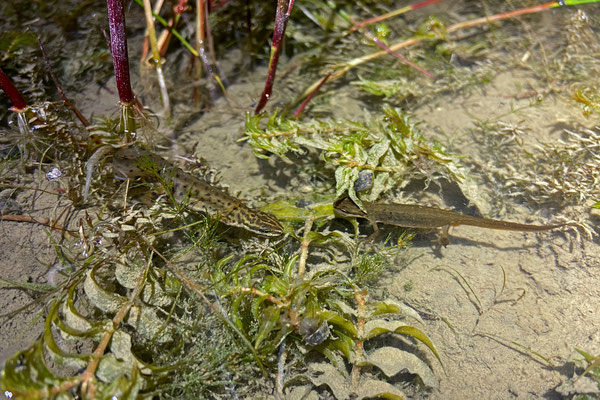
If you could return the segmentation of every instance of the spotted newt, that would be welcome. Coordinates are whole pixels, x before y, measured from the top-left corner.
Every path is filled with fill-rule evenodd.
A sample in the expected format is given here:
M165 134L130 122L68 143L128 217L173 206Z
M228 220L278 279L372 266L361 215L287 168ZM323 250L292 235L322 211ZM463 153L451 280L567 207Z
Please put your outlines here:
M172 192L174 199L178 202L185 202L187 208L196 211L218 216L219 221L230 226L239 227L262 236L275 237L283 234L283 228L277 219L272 215L249 207L240 200L230 195L223 190L212 185L207 181L194 176L174 166L162 157L134 147L118 149L113 155L113 169L115 176L123 178L151 177L164 170L171 170L170 179L172 183Z
M341 217L350 217L368 219L375 231L366 240L373 240L379 233L378 222L408 228L431 229L442 227L441 243L445 246L449 243L448 236L448 230L450 226L465 225L502 230L533 232L544 231L564 226L568 224L544 225L532 225L471 216L440 208L408 204L374 204L363 202L364 209L359 208L350 198L346 197L337 200L334 204L334 212Z

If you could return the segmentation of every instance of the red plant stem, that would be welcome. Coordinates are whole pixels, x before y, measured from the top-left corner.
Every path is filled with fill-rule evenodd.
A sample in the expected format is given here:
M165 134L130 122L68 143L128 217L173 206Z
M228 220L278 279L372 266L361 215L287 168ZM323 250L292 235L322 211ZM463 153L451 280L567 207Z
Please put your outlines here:
M111 46L115 75L119 97L122 103L126 104L130 104L134 99L133 93L131 87L128 57L124 8L122 0L107 0Z
M275 77L282 42L285 34L286 26L294 4L294 0L289 0L286 12L285 7L285 0L278 0L273 37L271 48L271 54L269 62L269 69L263 92L256 108L255 113L259 113L264 107L270 98Z
M443 0L426 0L412 5L410 6L411 10L415 10L419 8L421 8L427 6L431 4L434 4Z
M331 73L328 73L319 83L315 88L306 98L298 108L292 117L297 118L304 110L307 105L326 82L329 78L331 75Z
M0 87L7 95L10 99L13 105L11 108L12 111L23 111L27 108L27 104L19 92L5 73L0 69Z
M444 0L427 0L407 6L395 11L393 11L384 15L375 17L361 21L358 25L361 27L395 16L397 16L406 12L418 9L433 4L437 3ZM352 28L357 30L357 27Z
M539 5L520 9L490 16L480 18L462 23L458 23L452 26L447 29L446 33L450 33L460 29L463 29L471 27L504 19L511 18L522 15L539 12L550 8L556 5L558 2L554 1L552 2L546 3Z

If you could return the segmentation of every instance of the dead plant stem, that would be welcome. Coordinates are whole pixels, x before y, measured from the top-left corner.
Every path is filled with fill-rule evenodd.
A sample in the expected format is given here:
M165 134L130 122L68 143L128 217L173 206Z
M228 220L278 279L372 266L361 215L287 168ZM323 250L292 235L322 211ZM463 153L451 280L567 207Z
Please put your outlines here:
M301 247L300 257L298 265L298 276L302 278L305 273L306 267L306 262L308 254L308 248L312 239L309 238L309 234L311 231L314 220L314 216L312 216L307 219L305 224L303 237Z

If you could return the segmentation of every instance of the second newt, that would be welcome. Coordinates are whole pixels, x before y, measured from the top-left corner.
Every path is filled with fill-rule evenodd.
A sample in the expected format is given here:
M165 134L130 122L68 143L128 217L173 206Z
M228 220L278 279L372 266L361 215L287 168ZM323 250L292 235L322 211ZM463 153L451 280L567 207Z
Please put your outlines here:
M441 243L445 246L449 243L447 234L450 226L465 225L502 230L533 232L544 231L564 226L568 224L540 225L524 224L485 218L476 217L462 214L449 210L426 206L407 204L375 204L363 202L364 210L359 208L349 197L338 199L334 204L334 212L341 217L350 217L368 219L375 230L368 240L374 239L379 233L378 222L408 228L431 229L442 227Z
M172 192L174 199L179 202L185 202L187 207L195 211L217 215L220 221L230 226L239 227L262 236L277 237L283 233L283 228L279 222L273 215L251 208L239 199L232 196L223 190L174 166L166 160L161 157L144 150L132 147L117 150L113 156L113 168L116 175L122 178L152 177L152 175L164 170L171 170ZM158 170L152 172L153 167Z

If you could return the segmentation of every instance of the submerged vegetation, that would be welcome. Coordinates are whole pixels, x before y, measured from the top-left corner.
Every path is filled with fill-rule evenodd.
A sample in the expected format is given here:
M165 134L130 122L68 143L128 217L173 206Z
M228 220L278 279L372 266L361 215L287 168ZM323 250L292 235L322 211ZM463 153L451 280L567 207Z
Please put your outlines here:
M415 180L423 180L427 184L441 180L461 183L466 175L456 155L448 153L440 144L427 140L410 121L408 116L400 110L385 106L381 117L371 118L367 124L353 121L314 120L305 124L276 114L270 116L265 128L261 130L260 123L265 115L248 115L245 128L248 141L258 157L268 157L269 152L287 160L287 153L304 153L309 149L319 151L319 162L331 167L335 180L335 193L337 198L347 193L354 201L359 202L357 191L363 192L363 199L371 202L377 200L384 193L392 188L401 189Z
M100 28L108 25L103 1L86 2L102 19L75 1L36 3L36 16L14 3L0 5L6 32L0 35L3 70L27 103L18 108L3 79L2 87L13 101L11 112L3 96L1 117L11 123L1 131L1 207L25 194L56 204L52 216L32 207L28 215L3 211L2 220L41 224L59 259L47 282L2 281L4 285L32 292L33 301L0 316L6 320L23 311L34 312L46 320L40 338L5 361L0 387L17 398L242 398L273 394L278 398L305 398L310 394L324 398L406 398L417 392L435 390L444 371L443 353L430 338L421 314L381 288L383 277L406 265L410 235L403 235L395 247L386 242L366 246L342 223L334 222L333 201L347 195L357 202L406 197L407 187L456 188L457 195L486 213L502 201L480 187L491 185L528 204L567 208L599 200L600 136L597 128L562 129L563 138L524 146L525 130L496 118L480 120L471 136L481 148L493 149L494 160L464 157L459 144L419 123L414 111L442 93L468 94L504 70L526 62L497 54L527 47L498 21L518 26L517 13L503 5L472 2L455 15L442 8L438 16L407 12L421 7L401 8L407 19L378 19L374 29L361 18L383 16L394 8L392 2L358 1L277 2L206 1L156 12L156 27L169 25L162 35L130 36L136 56L153 61L152 73L142 61L137 99L131 91L126 47L115 52L120 38L111 25L112 52L108 51ZM268 192L247 201L278 218L286 234L268 239L225 226L229 208L208 216L189 206L189 197L175 196L178 169L222 189L214 173L202 160L188 158L143 166L152 178L121 177L111 161L116 150L136 146L162 153L194 114L205 110L243 115L228 91L227 75L244 77L246 67L268 58L267 39L273 29L278 36L286 35L286 47L272 49L264 95L258 107L269 111L246 114L242 146L250 146L257 158L276 163L279 174L308 181L309 191L287 184L276 202ZM565 85L577 85L570 95L586 115L599 116L597 89L579 84L599 70L598 41L584 11L575 11L561 44L565 50L556 63L540 62L535 73L554 83L549 90L565 96ZM77 112L62 90L89 106L99 94L85 86L97 81L117 98L111 82L113 59L120 102L117 117L83 109L96 116L91 125ZM365 101L362 115L335 108L335 98L349 95ZM48 51L51 66L42 63L35 34L16 30L27 19L39 16L32 27ZM130 33L145 29L143 8L133 8L126 13ZM573 2L548 3L538 9L524 1L522 15ZM286 55L293 66L276 74L277 58ZM589 374L597 379L597 359L581 352L590 366ZM225 67L219 61L238 51L246 54ZM52 79L59 83L62 103L53 102ZM43 31L43 22L61 20L55 31ZM270 108L271 89L285 106ZM138 102L162 110L154 116ZM146 1L145 21L153 20ZM309 31L302 28L309 20L316 29ZM264 172L277 172L265 162ZM303 100L293 117L289 111Z

